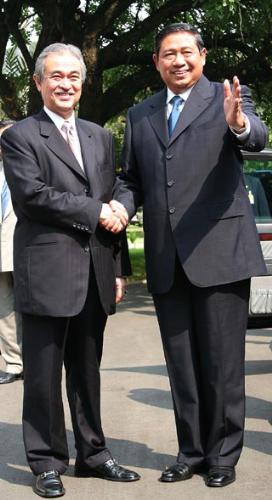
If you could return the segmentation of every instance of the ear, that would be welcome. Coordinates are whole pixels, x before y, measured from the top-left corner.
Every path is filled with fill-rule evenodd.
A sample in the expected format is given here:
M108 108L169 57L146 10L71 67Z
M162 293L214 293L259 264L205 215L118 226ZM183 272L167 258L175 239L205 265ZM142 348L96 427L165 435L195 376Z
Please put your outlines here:
M38 75L34 74L33 77L33 79L36 85L37 89L40 92L41 91L41 87L40 78L39 79Z
M202 64L204 66L205 66L207 53L207 49L205 48L203 48L201 52Z
M157 70L158 71L159 71L158 62L159 64L158 59L158 57L156 53L153 53L153 57L152 55L153 61Z

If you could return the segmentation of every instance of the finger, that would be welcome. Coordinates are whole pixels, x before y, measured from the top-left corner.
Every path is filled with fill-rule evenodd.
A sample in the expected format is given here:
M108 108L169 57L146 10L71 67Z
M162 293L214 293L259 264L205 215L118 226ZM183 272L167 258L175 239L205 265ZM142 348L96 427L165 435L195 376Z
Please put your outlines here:
M126 292L125 293L125 288L123 287L118 287L120 286L116 287L116 293L115 300L117 304L122 300Z
M118 233L124 229L124 227L122 223L121 223L119 219L118 218L114 224L111 224L105 229L109 230L114 233Z
M119 225L120 222L118 218L114 217L112 217L101 221L101 226L105 229L109 231L111 231L116 227L114 226Z
M128 222L128 218L127 218L126 214L118 210L115 212L114 212L117 217L119 218L121 223L125 226L126 226Z
M236 99L240 99L241 97L241 89L239 80L237 76L234 76L233 79L233 95Z
M223 84L224 86L224 96L225 98L230 97L231 93L231 89L229 80L227 79L225 79Z
M124 227L120 222L118 225L114 226L111 230L111 232L116 233L117 233L121 232L124 228Z
M116 291L115 301L117 305L120 301L121 301L123 297L123 293L122 293L121 289L117 288Z

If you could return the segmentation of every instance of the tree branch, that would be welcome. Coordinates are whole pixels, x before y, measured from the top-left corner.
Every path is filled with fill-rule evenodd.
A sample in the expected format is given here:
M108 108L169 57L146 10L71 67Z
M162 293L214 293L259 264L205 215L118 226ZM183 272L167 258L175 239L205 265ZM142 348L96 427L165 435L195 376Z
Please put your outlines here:
M10 79L9 79L4 75L0 74L0 93L2 105L4 111L6 115L15 120L19 120L23 118L23 115L18 104L16 90L15 86Z
M141 70L123 78L114 85L109 88L103 95L102 122L104 123L114 116L117 115L132 105L136 94L140 91L143 91L148 88L153 92L164 85L155 70L150 70L150 66L139 69Z
M97 36L97 37L106 32L112 27L113 21L119 17L134 1L132 0L105 0L97 9L94 14L88 16L86 24L86 31L95 31Z
M2 70L5 58L6 48L9 37L9 32L6 25L5 20L5 15L0 11L0 66L1 70Z
M17 45L21 52L24 58L28 68L31 73L33 70L33 60L29 52L21 31L19 28L22 7L24 2L20 0L19 1L6 3L6 8L5 13L6 11L5 22L10 34L13 35L16 41Z
M191 8L193 3L195 8L200 4L202 4L201 0L195 1L189 0L185 0L182 3L178 0L171 0L153 12L149 17L145 19L130 31L118 36L110 45L101 50L101 63L103 68L107 68L118 65L118 60L120 48L124 52L125 49L131 49L132 46L136 46L137 42L156 28L162 21L166 21L171 16L186 11Z

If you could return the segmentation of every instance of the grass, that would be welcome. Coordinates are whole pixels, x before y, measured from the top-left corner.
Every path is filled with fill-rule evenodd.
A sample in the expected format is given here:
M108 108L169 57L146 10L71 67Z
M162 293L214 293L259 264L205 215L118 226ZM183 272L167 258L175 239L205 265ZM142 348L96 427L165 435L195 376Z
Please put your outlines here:
M132 225L132 223L126 230L128 242L132 248L135 243L137 247L142 244L143 244L143 231L142 227L136 225Z
M133 275L129 278L129 282L131 283L145 280L146 276L145 271L145 263L144 252L143 248L130 248L129 251Z

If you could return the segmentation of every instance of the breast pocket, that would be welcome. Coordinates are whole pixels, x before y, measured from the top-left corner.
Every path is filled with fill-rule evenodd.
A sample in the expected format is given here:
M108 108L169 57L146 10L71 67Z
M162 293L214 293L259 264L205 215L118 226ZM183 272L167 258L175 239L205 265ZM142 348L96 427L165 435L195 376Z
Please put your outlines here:
M210 219L215 220L222 220L236 217L240 217L245 215L245 209L242 200L239 198L235 199L225 200L224 201L214 204L209 205L208 210L209 215Z

